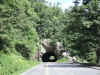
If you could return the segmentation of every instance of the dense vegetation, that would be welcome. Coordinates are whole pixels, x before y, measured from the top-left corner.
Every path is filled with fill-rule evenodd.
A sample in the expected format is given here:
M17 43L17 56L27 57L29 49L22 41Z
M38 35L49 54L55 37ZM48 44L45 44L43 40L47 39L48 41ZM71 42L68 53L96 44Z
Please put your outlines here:
M47 6L44 2L46 1L44 0L0 0L0 75L18 75L17 72L19 73L19 71L24 70L30 67L34 64L34 63L31 62L35 50L37 50L37 43L46 38L52 39L54 41L58 41L62 42L66 50L68 50L71 54L72 56L76 56L81 59L86 60L89 62L99 64L100 66L100 42L99 38L100 34L100 16L99 11L100 13L100 9L98 6L98 1L96 0L91 0L91 2L90 3L86 5L76 6L73 7L68 10L62 11L62 9L56 6Z
M32 7L34 8L38 15L40 19L37 23L39 25L37 26L36 27L37 31L39 35L40 39L49 38L55 40L53 41L58 41L62 42L66 50L67 50L72 54L70 55L75 56L83 60L85 60L91 63L96 63L100 64L100 59L99 40L99 15L100 17L99 12L100 11L99 4L98 0L91 0L90 2L84 5L78 6L77 5L71 8L69 9L71 10L65 10L64 12L59 8L57 6L51 7L53 6L47 6L42 3L37 3L38 6L37 7L33 5Z
M32 60L30 60L29 59L31 59L32 59L34 50L36 49L36 45L38 40L38 36L36 30L35 31L36 22L38 21L38 17L36 12L35 14L33 7L32 9L30 3L28 0L0 0L0 75L11 75L16 72L17 74L17 71L21 71L21 70L25 69L25 67L32 66L32 64L30 64L30 62ZM6 55L1 55L4 53ZM27 62L28 60L29 62ZM24 65L21 65L22 64Z
M67 36L69 36L69 40L70 40L71 43L70 48L72 49L71 53L72 51L72 55L77 55L81 58L87 60L89 62L94 63L98 63L100 66L100 49L99 51L100 47L99 49L100 44L99 40L100 32L99 34L100 30L99 28L100 24L100 15L99 13L100 9L98 0L91 0L91 2L90 2L86 5L79 6L73 7L69 14L69 23L67 25L66 30L65 30L68 34L66 37L68 38Z
M42 3L37 3L38 7L33 6L39 17L41 19L38 22L38 26L36 28L39 35L40 39L49 38L55 40L53 41L58 41L62 42L66 50L67 50L72 54L70 55L75 56L83 60L85 60L91 63L96 63L100 64L100 59L99 54L100 56L99 43L99 11L100 9L98 3L99 3L98 0L91 0L89 3L81 6L77 6L77 5L71 8L69 9L71 10L65 10L64 12L59 8L57 6L51 7L53 6L47 6Z

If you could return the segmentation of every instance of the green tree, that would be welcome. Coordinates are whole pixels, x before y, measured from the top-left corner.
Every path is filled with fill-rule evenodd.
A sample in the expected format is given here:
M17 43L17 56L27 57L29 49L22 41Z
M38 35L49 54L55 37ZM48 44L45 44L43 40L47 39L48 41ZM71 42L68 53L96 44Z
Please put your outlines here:
M36 23L38 20L39 19L36 13L35 13L33 8L31 8L31 5L29 1L27 0L3 0L3 1L0 5L0 36L1 34L0 38L1 37L4 35L7 35L5 36L9 37L10 42L9 43L10 46L8 51L12 51L14 50L18 51L19 48L16 47L20 47L20 50L23 50L20 52L22 55L23 56L27 58L31 57L33 54L33 50L35 50L36 45L38 36L36 31L35 29ZM28 56L24 55L23 54L24 53L26 52ZM21 47L19 46L17 45L21 45ZM0 41L4 41L2 40L0 40ZM24 50L23 48L24 46ZM24 51L25 50L27 51Z
M84 59L86 59L89 61L93 61L92 60L96 61L96 58L93 57L93 54L94 56L96 52L97 59L97 62L99 66L100 64L100 56L99 58L100 54L99 45L100 45L99 40L100 42L99 38L100 34L99 36L100 28L99 30L100 26L99 28L100 25L99 20L100 15L99 14L100 8L98 8L98 1L96 0L91 1L87 6L76 7L73 7L70 13L69 18L70 20L67 27L66 28L67 31L71 42L70 41L71 45L71 48L75 49L79 55L80 56ZM91 53L93 58L88 59L89 58L87 57L91 55Z
M63 40L61 39L63 34L62 31L64 27L63 19L64 15L64 11L63 13L62 10L60 8L56 7L49 7L42 2L33 2L32 5L32 9L33 7L36 13L37 11L39 18L40 16L40 19L37 23L37 27L36 28L39 35L41 39L48 38L58 40Z

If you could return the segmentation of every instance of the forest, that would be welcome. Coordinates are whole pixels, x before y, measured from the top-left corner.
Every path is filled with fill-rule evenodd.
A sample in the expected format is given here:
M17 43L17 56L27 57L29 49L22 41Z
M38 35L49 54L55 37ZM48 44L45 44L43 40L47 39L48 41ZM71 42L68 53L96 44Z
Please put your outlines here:
M90 2L86 3L84 3L80 6L77 5L79 4L75 4L75 6L71 7L68 9L62 10L58 5L54 6L47 5L45 4L45 0L0 0L0 75L20 75L18 74L33 66L37 64L40 63L34 60L33 59L34 52L40 47L37 44L41 42L44 39L50 39L54 41L54 42L59 41L63 43L65 49L69 52L70 52L71 56L76 56L80 59L88 61L90 63L100 65L100 19L100 2L97 0L90 0Z

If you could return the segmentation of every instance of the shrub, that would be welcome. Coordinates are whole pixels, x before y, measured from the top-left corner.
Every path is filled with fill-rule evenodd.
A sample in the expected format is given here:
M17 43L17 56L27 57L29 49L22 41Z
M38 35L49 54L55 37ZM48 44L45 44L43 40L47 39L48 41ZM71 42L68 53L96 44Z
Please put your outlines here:
M86 60L91 63L94 64L96 64L96 52L89 52L87 55L87 56Z
M2 51L6 53L8 52L7 48L10 46L9 41L9 40L8 36L4 35L0 35L0 51Z
M20 75L20 73L25 71L27 69L37 64L38 63L34 61L34 62L31 60L28 61L23 58L23 57L15 55L16 54L10 54L10 55L2 53L0 53L0 75Z
M29 59L30 55L32 51L27 47L26 46L25 44L19 44L21 43L17 44L16 43L15 47L18 52L21 53L22 56L28 59Z

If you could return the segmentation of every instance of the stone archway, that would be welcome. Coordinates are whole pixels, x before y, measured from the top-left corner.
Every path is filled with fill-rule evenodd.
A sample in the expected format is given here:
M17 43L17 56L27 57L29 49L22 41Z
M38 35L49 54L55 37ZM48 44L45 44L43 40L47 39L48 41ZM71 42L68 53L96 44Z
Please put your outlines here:
M55 53L47 52L48 53L44 53L42 57L42 61L45 62L56 62L57 60L57 55L56 57ZM53 57L53 59L50 58Z

